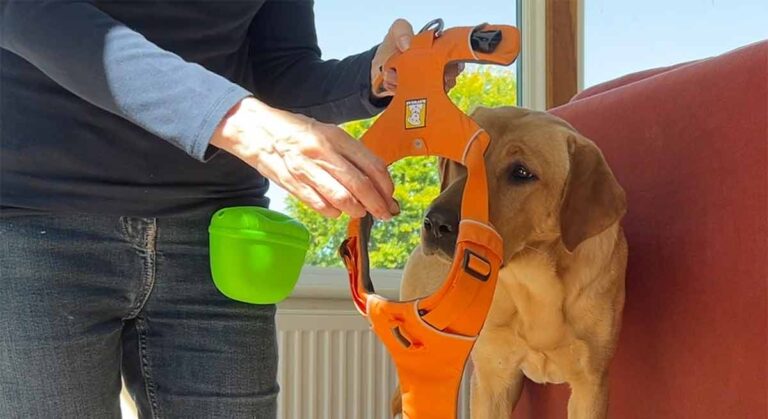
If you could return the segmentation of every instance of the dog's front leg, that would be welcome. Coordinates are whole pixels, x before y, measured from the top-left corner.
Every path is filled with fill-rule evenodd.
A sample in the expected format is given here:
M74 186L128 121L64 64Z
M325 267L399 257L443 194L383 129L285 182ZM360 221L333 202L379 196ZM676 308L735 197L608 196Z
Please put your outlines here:
M607 380L603 378L586 378L588 379L578 380L571 383L571 395L568 405L568 419L603 419L607 418L608 402L608 387Z
M470 411L472 419L508 419L519 399L523 386L523 374L520 370L516 369L510 379L498 380L477 371L473 371L471 379Z
M395 390L390 402L390 406L391 418L395 418L402 413L402 395L401 395L399 383L396 386Z

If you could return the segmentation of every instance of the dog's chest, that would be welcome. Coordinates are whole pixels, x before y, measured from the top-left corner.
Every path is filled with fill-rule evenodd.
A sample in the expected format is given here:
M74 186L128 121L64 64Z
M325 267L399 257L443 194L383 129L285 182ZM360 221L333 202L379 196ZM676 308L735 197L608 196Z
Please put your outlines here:
M512 269L506 268L500 273L498 290L487 322L489 334L498 335L489 339L483 339L477 343L496 347L483 349L483 353L509 354L511 367L518 366L530 380L541 383L563 383L571 371L580 364L586 356L586 346L576 338L572 328L568 323L564 311L566 296L562 280L558 277L550 265L534 258L526 263L518 263Z
M512 332L534 350L545 350L561 346L571 334L571 329L566 320L565 311L566 290L563 282L545 258L534 256L501 270L499 278L499 285L507 294L494 299L494 305L499 306L500 318L490 320L498 324L506 324ZM492 307L491 316L495 317L493 312L496 307Z

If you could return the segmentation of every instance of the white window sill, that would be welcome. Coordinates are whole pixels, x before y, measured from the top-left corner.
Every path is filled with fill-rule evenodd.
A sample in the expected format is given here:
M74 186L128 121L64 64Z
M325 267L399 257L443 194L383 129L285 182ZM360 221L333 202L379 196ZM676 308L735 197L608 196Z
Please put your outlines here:
M297 284L289 299L318 299L351 300L348 271L342 268L305 267ZM371 277L377 294L390 299L398 299L399 291L402 274L402 270L371 269Z

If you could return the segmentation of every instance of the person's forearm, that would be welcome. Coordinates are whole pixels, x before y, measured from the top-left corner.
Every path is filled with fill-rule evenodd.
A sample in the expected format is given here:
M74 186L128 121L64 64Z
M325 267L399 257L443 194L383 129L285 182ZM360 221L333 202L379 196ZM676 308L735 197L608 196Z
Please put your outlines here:
M274 63L265 66L257 72L257 76L270 81L266 83L256 82L258 97L274 106L303 114L328 123L337 123L366 118L382 111L382 107L387 104L387 99L379 100L371 97L370 74L370 63L373 56L373 50L341 60L331 60L323 61L309 54L305 54L292 63ZM274 74L279 74L279 77L262 76L265 71Z
M216 126L229 109L243 98L249 95L248 91L196 64L187 62L171 52L165 51L100 10L92 2L76 1L48 1L6 0L0 3L0 46L26 59L63 87L98 107L123 117L177 146L196 158L202 160Z
M369 117L382 111L388 100L371 99L371 63L376 48L341 60L322 60L316 37L312 2L304 1L266 3L252 21L249 35L251 39L251 56L254 78L254 91L259 98L272 106L306 115L327 123L338 123Z

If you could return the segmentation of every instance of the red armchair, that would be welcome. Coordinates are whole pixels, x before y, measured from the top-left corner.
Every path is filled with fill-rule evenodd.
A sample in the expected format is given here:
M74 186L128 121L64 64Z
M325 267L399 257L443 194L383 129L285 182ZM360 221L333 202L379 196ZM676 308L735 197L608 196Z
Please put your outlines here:
M627 193L629 210L624 223L630 248L624 321L618 350L611 369L611 419L768 418L768 40L712 58L631 75L581 92L570 103L550 111L566 120L600 146ZM565 418L569 390L564 386L542 386L528 382L514 418Z

